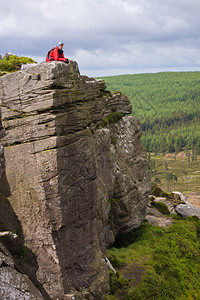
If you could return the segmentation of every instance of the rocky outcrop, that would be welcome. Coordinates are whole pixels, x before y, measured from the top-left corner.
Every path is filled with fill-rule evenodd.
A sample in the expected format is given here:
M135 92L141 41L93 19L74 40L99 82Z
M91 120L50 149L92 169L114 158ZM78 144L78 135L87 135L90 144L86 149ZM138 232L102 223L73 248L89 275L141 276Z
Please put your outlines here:
M173 221L170 216L165 215L162 213L156 208L150 206L150 207L147 208L147 214L145 218L148 222L150 224L156 226L158 226L166 228L172 225Z
M149 198L149 203L146 212L147 213L145 218L148 222L150 224L162 227L168 227L173 223L173 219L171 218L170 214L179 214L184 220L188 217L195 217L200 219L200 208L194 206L188 201L186 196L180 192L175 191L171 193L167 193L163 192L157 185L155 190L155 183L152 190L156 191L154 194L158 196L150 195ZM161 197L157 194L160 194L166 197Z
M0 241L0 296L2 300L5 299L13 299L36 300L40 300L44 299L39 291L33 284L27 276L19 272L15 266L15 263L12 257L12 256Z
M145 151L140 141L140 125L138 120L131 115L131 105L129 99L120 92L111 93L106 90L105 82L80 75L76 62L71 61L69 65L61 62L44 63L0 78L0 98L1 116L0 129L1 160L5 170L1 171L0 192L0 201L10 205L19 222L15 227L20 230L27 248L34 259L27 257L22 269L40 289L45 299L69 299L73 296L77 299L103 299L109 288L105 249L113 243L117 234L138 227L144 218L151 186L149 167Z

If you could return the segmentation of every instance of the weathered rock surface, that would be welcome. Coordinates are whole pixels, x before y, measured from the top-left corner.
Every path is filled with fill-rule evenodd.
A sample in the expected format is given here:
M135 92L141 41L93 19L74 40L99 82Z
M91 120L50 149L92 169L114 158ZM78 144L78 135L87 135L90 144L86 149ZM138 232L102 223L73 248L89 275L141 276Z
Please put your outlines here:
M178 204L175 209L175 212L182 216L184 218L186 218L190 216L194 216L200 219L200 208L192 205L188 200L188 199L185 195L180 192L173 192L174 194L178 194L182 202L183 203Z
M188 203L186 204L181 204L177 205L176 210L176 212L180 215L185 219L190 216L194 216L198 218L199 220L200 218L200 208L195 207Z
M3 146L0 145L0 180L3 175L5 171L5 165L4 154L4 150ZM0 128L0 133L1 131L1 127ZM1 123L0 125L1 126Z
M14 260L9 252L0 241L0 299L4 300L8 299L31 300L40 300L44 299L39 291L33 284L27 276L21 273L16 269Z
M140 126L138 120L131 116L131 105L129 100L124 94L106 92L105 82L80 75L76 62L72 62L68 65L60 61L41 64L0 78L0 95L1 119L0 124L1 166L0 194L4 209L9 204L20 223L14 222L21 232L28 249L36 261L27 258L23 269L31 279L39 285L45 299L70 299L71 295L81 299L104 299L104 295L109 291L107 266L105 260L105 248L113 243L117 234L139 226L145 216L151 186L149 166L145 151L140 141ZM7 221L6 217L2 225L5 230L14 230L4 225Z
M173 220L168 216L164 215L155 208L153 207L148 207L147 210L147 214L145 218L148 222L150 224L156 226L158 226L166 228L173 224Z

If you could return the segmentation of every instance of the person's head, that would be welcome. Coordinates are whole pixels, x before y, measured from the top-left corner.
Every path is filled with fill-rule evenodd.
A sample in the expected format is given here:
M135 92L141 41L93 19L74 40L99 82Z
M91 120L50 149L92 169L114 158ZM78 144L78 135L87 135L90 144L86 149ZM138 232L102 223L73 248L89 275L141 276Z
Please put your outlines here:
M59 42L58 45L57 45L60 50L64 49L63 48L63 44L64 46L63 42Z

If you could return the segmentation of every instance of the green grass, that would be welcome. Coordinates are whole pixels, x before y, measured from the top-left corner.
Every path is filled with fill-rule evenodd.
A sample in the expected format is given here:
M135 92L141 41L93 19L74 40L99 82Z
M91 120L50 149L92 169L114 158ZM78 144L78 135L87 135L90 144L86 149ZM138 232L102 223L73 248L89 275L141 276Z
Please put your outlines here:
M174 223L167 229L162 228L143 223L140 228L122 236L120 242L118 240L116 246L107 251L107 256L117 271L117 274L111 273L111 292L107 299L133 299L138 300L147 299L149 300L154 299L158 300L171 299L200 299L200 231L200 221L194 218L190 218L186 220L178 219L174 218Z

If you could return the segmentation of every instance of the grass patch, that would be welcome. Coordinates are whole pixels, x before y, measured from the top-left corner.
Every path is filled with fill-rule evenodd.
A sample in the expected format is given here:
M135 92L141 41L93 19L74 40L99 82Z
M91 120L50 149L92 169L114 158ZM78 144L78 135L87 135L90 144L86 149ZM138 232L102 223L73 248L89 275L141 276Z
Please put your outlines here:
M108 116L102 119L102 126L104 127L108 125L109 123L113 123L118 121L118 120L122 119L123 115L121 112L111 112Z
M109 202L112 207L114 204L115 203L119 201L120 201L120 199L112 198L111 199L110 197Z
M107 256L117 271L120 275L120 281L125 283L122 288L116 283L117 279L113 280L112 274L110 283L111 287L111 292L108 299L136 299L134 300L151 299L161 300L166 299L200 299L200 284L199 280L200 274L200 220L191 217L186 220L178 219L168 228L166 229L151 225L145 222L140 228L122 236L116 240L115 246L107 251ZM120 297L123 292L123 298Z

